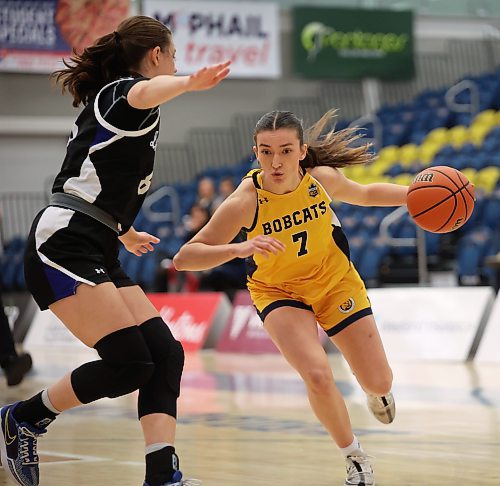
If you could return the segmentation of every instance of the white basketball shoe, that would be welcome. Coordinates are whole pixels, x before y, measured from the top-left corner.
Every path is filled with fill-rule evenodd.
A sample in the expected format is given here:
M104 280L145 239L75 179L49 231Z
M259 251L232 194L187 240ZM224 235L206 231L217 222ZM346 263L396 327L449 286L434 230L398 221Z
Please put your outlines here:
M390 391L387 395L381 396L367 395L367 401L368 407L376 419L385 424L393 422L396 413L394 397Z

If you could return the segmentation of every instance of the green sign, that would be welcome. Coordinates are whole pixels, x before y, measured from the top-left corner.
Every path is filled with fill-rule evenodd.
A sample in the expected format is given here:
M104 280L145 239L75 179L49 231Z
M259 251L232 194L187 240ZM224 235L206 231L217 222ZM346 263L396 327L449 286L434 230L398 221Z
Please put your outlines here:
M354 79L366 77L373 77L389 79L401 79L414 77L413 45L413 16L411 11L377 10L360 9L296 7L293 11L293 51L295 72L307 78L323 78Z

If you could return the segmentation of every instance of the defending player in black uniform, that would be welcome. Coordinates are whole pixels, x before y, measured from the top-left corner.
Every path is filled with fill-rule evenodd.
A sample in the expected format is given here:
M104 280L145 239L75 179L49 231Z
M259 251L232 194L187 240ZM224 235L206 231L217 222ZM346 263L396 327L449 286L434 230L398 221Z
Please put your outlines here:
M32 226L25 257L26 283L41 309L49 309L85 344L96 349L101 359L85 364L69 373L54 385L27 400L3 407L0 412L1 423L0 452L3 465L10 478L22 486L39 485L37 439L61 411L105 397L115 398L139 389L138 412L146 444L146 471L145 486L186 485L196 484L191 480L182 479L174 446L177 401L184 359L182 346L173 336L141 289L124 273L118 260L118 239L131 252L138 256L152 250L158 238L131 227L150 186L159 131L159 105L186 92L210 89L226 77L229 71L229 62L204 68L189 76L175 76L175 49L170 30L150 17L136 16L123 21L115 32L105 35L79 55L75 54L55 76L74 98L73 106L83 104L84 108L73 127L63 165L55 180L50 205L39 213Z

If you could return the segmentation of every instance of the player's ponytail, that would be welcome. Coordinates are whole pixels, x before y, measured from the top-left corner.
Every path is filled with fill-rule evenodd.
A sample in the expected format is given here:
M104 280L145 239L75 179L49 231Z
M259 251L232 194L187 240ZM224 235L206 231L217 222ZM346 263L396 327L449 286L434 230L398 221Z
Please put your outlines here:
M257 134L263 131L272 131L282 128L296 129L300 144L307 143L308 147L306 157L300 163L301 167L305 169L317 166L327 166L339 168L357 164L363 164L371 161L373 157L369 150L370 144L365 144L358 146L352 146L353 142L363 137L352 128L335 131L334 121L337 110L333 109L327 112L314 124L304 132L301 120L290 111L274 111L266 114L257 122L254 132L254 139L255 143Z
M68 61L62 60L66 68L54 72L53 76L62 86L62 91L68 91L73 97L73 106L77 107L81 104L86 105L107 84L121 77L136 73L142 60L149 50L159 46L163 52L170 46L172 36L170 30L163 24L157 20L144 16L134 16L123 21L114 32L105 35L96 40L93 45L86 48L80 54L75 51Z
M306 168L318 166L327 166L339 168L357 164L364 164L372 161L373 155L369 150L371 144L353 145L354 142L363 136L356 132L356 128L347 128L342 130L336 131L334 121L337 110L333 109L325 113L318 121L305 131L305 143L309 144L305 159L301 161L301 167Z

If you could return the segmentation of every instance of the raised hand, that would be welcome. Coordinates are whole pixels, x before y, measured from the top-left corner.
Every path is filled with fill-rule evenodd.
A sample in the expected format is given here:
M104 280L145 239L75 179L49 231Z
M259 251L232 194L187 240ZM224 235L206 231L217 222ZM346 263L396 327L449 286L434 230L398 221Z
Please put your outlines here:
M196 91L207 90L213 88L225 78L226 78L230 71L229 67L232 61L226 61L226 62L202 68L196 72L189 76L188 87L188 91Z

